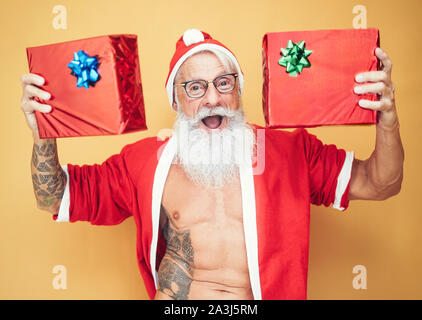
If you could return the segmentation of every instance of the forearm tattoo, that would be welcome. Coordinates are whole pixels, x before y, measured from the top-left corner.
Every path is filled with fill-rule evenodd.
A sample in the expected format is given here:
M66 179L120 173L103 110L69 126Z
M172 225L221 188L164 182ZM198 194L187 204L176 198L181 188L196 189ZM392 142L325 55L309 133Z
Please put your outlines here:
M66 179L66 176L59 164L57 152L56 139L45 139L42 141L34 144L33 148L31 165L32 179L34 191L37 201L41 206L46 208L51 207L59 201L63 196Z
M166 222L163 228L163 234L166 244L166 253L160 264L158 276L159 284L159 290L176 300L187 300L192 280L193 272L192 268L194 251L191 243L190 230L176 231L172 226L169 218L167 218ZM162 205L161 209L168 215L166 209Z

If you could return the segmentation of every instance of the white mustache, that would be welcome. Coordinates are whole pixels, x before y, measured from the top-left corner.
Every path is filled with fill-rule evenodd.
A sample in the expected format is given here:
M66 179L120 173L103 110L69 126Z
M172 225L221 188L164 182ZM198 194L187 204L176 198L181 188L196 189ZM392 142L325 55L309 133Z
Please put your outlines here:
M189 119L189 121L192 125L196 125L203 119L209 116L219 115L220 116L227 116L225 117L231 118L235 116L236 115L236 111L234 110L230 110L226 108L221 106L211 108L207 107L202 107L194 117L195 118Z

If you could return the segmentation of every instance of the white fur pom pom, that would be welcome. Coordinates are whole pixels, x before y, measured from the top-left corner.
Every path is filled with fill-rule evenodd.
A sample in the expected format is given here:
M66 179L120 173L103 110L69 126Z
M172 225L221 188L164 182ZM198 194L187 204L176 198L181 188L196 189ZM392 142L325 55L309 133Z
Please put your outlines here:
M183 35L183 40L186 46L189 46L196 43L204 41L204 36L200 30L196 29L189 29L185 31Z

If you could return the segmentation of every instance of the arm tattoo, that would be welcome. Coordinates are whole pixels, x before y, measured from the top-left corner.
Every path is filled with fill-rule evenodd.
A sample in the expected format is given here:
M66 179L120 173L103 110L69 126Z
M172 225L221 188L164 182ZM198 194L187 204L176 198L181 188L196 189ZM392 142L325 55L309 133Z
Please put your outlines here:
M32 155L31 167L33 187L36 198L39 205L44 208L51 208L55 205L57 206L63 195L66 181L66 176L60 165L58 160L56 140L54 139L44 139L39 142L34 143Z
M176 300L183 300L187 299L192 281L193 272L192 268L193 264L193 257L194 251L191 243L190 230L178 231L173 228L170 221L169 216L165 208L161 205L161 209L167 214L167 219L163 229L163 235L167 246L166 249L166 253L160 265L158 274L159 286L159 290Z

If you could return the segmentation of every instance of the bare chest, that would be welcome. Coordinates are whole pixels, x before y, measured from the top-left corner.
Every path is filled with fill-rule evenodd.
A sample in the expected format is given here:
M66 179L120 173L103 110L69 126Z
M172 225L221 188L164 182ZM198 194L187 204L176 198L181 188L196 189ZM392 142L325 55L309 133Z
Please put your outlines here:
M159 292L164 293L171 297L177 297L181 292L183 297L197 298L221 296L224 291L229 298L240 297L244 299L251 296L244 234L240 183L238 179L220 189L206 189L191 182L180 167L172 164L166 181L163 193L160 218L160 228L166 242L166 253L159 269Z
M166 215L174 226L179 230L191 229L205 224L210 227L215 227L219 226L223 228L237 223L242 224L242 212L240 183L238 179L232 183L219 189L206 189L191 182L180 166L172 165L169 172L163 192L162 205L166 211Z
M192 252L191 262L197 270L219 270L226 269L247 270L245 241L244 236L240 182L238 180L220 189L207 189L192 183L180 167L172 165L164 188L160 223L162 227L164 237L170 250L177 247L183 249L183 244L189 248L184 252ZM183 258L187 255L181 250L178 255ZM182 244L177 246L178 242Z

